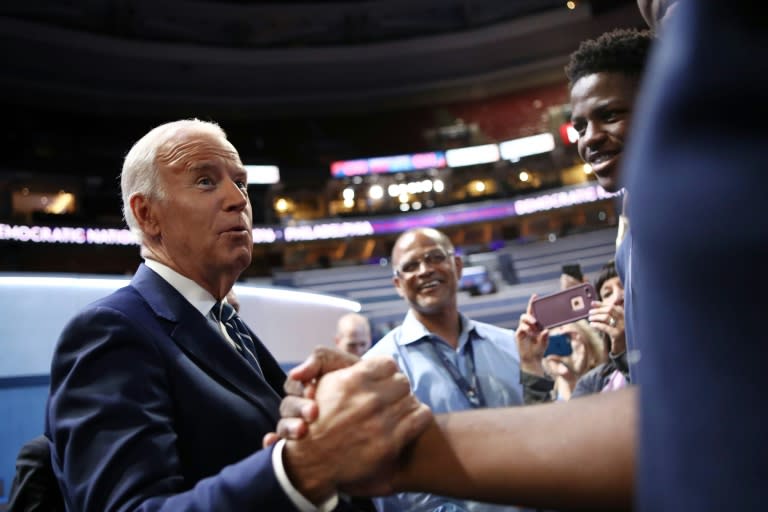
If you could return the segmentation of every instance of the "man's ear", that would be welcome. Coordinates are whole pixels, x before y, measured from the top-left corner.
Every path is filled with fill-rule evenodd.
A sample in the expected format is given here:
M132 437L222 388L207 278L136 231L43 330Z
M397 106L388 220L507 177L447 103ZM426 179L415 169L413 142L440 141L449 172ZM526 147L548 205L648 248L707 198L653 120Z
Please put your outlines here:
M456 270L457 278L459 280L461 279L463 271L463 260L461 256L455 255L453 256Z
M392 280L394 286L398 294L401 298L405 298L405 296L404 292L401 288L401 282L400 277L396 274L395 274Z
M134 194L130 199L129 204L132 212L142 232L149 237L156 237L160 235L161 231L160 225L153 206L153 202L142 194Z

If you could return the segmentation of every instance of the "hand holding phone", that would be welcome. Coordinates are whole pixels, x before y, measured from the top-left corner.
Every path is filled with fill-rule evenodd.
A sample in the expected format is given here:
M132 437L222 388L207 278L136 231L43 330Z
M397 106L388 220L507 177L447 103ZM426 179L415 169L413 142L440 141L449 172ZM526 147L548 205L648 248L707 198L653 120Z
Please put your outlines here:
M532 313L539 325L546 329L573 322L588 317L591 302L596 299L597 295L592 284L585 283L548 295L536 298L531 304Z

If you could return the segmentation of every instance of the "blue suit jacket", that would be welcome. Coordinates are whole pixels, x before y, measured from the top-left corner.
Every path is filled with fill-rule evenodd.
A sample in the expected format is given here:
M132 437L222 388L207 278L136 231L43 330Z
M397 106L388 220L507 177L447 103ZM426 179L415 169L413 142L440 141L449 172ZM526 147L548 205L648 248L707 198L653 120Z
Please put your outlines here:
M142 264L129 285L92 304L74 318L64 329L53 357L46 430L53 443L52 462L69 510L98 512L132 510L208 511L213 510L293 510L293 506L276 479L271 462L271 450L261 450L262 435L275 429L285 376L278 364L252 333L266 379L262 379L189 302L157 274Z

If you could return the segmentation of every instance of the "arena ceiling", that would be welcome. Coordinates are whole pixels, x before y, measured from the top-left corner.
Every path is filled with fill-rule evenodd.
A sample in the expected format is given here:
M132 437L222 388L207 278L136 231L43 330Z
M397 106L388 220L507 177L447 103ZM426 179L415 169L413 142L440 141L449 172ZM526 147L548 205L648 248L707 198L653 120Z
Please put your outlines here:
M0 7L0 41L4 61L0 79L0 94L5 104L66 112L129 116L172 116L186 114L191 106L215 116L236 119L294 117L380 110L486 97L562 79L562 67L567 56L581 40L617 26L642 26L634 0L577 1L575 10L567 9L564 0L392 0L335 2L307 1L261 2L256 1L60 0L5 0Z

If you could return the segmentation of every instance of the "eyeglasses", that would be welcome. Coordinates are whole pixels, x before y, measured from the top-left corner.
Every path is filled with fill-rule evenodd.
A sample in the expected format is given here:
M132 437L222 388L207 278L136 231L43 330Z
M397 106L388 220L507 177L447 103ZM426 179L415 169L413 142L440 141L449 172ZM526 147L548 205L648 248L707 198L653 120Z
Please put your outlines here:
M399 266L399 268L395 269L395 275L409 275L415 273L421 268L421 264L424 263L430 266L437 266L445 263L451 255L452 257L454 252L446 252L441 249L437 249L424 254L419 258L407 261Z

